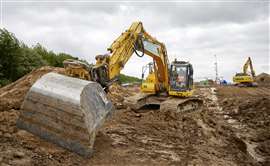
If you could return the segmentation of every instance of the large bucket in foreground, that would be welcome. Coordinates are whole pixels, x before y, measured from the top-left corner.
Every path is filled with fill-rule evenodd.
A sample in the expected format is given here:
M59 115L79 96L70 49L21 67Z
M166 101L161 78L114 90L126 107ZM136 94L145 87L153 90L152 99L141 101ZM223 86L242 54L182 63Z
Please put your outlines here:
M21 113L17 122L17 126L22 129L24 129L40 137L81 155L88 158L92 153L96 134L98 129L102 124L110 111L112 111L113 107L112 103L107 99L106 94L98 83L77 79L54 73L48 73L40 78L31 88L26 96L21 108Z

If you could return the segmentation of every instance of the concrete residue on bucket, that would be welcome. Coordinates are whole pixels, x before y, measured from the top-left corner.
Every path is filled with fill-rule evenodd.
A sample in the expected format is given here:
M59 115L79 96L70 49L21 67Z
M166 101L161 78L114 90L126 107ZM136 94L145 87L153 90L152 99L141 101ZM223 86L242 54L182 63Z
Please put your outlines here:
M66 76L54 73L48 73L39 79L31 88L26 96L21 108L21 113L17 122L17 126L30 132L42 138L86 157L90 156L92 152L96 133L99 127L113 108L112 103L107 98L105 93L100 85L96 83Z

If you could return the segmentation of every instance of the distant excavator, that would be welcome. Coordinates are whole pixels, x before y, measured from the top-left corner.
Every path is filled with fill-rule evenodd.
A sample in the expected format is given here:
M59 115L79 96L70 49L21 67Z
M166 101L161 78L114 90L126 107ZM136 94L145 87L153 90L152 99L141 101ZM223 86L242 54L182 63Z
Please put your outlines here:
M259 85L255 82L255 77L256 77L254 68L253 67L252 61L250 57L249 56L243 67L243 72L241 73L235 73L237 74L233 77L233 81L236 86L243 87L255 87ZM250 73L248 73L248 68L250 68Z
M140 87L143 93L125 99L125 102L133 109L137 110L145 106L158 106L162 111L163 109L179 112L193 111L199 109L202 104L202 100L192 97L193 87L193 69L191 64L187 62L174 60L172 63L169 63L165 45L150 35L145 31L141 22L133 22L129 29L122 33L112 44L108 49L111 54L99 55L95 56L96 62L93 66L74 60L65 60L64 64L66 75L62 75L54 73L48 73L38 80L31 88L25 98L22 108L22 112L17 123L18 127L25 129L43 138L84 156L89 156L92 152L94 140L97 130L109 114L113 110L112 103L108 100L105 92L113 83L117 81L121 71L134 53L140 57L147 55L153 59L149 74Z

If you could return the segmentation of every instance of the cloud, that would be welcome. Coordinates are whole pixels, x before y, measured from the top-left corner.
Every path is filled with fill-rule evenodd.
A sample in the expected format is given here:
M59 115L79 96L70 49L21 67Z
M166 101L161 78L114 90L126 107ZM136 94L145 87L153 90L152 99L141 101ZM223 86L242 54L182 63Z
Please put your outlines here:
M257 73L264 72L269 72L269 3L265 1L229 2L201 2L197 1L191 2L162 2L158 1L152 2L90 2L50 2L44 1L28 3L26 2L8 2L4 1L3 12L3 23L5 27L28 45L32 45L40 43L49 49L59 52L66 52L84 59L90 62L94 62L95 55L106 52L107 47L125 30L130 26L133 21L141 20L144 24L145 29L153 36L166 44L170 60L177 59L190 61L194 66L195 74L195 78L208 77L214 78L214 54L218 57L219 74L229 81L236 72L240 72L242 66L247 57L251 55ZM141 67L152 60L148 57L140 58L133 56L122 72L140 77L141 75Z

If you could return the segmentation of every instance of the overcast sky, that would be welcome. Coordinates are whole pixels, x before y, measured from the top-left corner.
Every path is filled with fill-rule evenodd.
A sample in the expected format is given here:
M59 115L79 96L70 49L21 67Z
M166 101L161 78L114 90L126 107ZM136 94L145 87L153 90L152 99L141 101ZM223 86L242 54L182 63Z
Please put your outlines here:
M191 62L194 67L196 79L207 77L210 78L215 78L214 64L215 60L214 55L217 55L219 76L222 76L229 81L235 73L240 71L248 56L252 57L253 62L257 73L265 72L269 73L269 20L269 1L225 1L221 2L213 1L197 1L189 2L185 1L177 2L178 1L167 2L159 0L154 1L126 2L122 1L90 2L85 0L80 2L72 1L22 1L2 0L2 26L14 34L22 41L30 46L40 43L48 49L57 52L65 52L86 60L90 63L94 63L94 58L97 54L106 53L107 47L125 30L130 26L133 21L142 21L147 32L154 36L160 41L165 43L171 62L174 58ZM141 75L141 67L152 60L148 57L139 58L134 55L126 65L122 73L140 77Z

